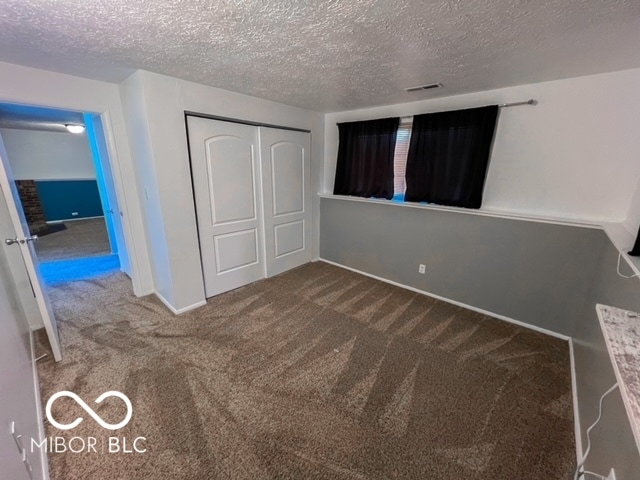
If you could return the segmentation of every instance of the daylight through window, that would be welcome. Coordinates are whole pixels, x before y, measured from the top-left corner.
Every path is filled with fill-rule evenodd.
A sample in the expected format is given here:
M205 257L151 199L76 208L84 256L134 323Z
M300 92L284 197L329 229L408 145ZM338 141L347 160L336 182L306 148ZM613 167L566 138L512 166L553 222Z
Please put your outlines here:
M401 119L397 134L394 155L394 195L393 200L400 201L404 201L404 196L406 189L406 183L405 176L408 151L410 142L413 117L403 117Z

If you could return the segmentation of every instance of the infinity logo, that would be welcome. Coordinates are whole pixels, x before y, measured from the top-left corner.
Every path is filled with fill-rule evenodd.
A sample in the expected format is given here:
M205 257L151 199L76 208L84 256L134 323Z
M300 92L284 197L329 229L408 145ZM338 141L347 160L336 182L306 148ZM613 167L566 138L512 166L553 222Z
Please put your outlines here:
M54 419L51 414L51 408L56 399L63 397L67 397L71 398L77 403L102 427L109 430L117 430L127 425L131 418L132 414L132 405L128 397L120 392L116 391L108 391L99 396L94 402L100 404L106 398L115 396L123 400L127 407L127 413L124 420L116 424L110 424L106 422L77 395L75 393L67 391L60 391L50 397L46 405L46 415L51 424L59 429L66 430L73 429L83 421L83 417L79 417L69 424L61 424Z

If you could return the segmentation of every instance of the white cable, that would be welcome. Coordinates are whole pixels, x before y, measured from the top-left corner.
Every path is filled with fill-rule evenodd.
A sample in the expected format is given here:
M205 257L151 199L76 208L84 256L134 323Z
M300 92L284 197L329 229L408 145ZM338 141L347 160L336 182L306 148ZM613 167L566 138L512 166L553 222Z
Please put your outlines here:
M607 480L607 477L605 477L599 474L593 472L587 471L586 470L582 473L586 475L587 474L592 475L600 480Z
M625 275L620 272L620 266L622 254L622 250L621 252L620 250L617 263L617 273L620 277L628 279L640 276L640 274L636 274L628 276L629 275Z
M618 387L617 381L613 386L606 391L600 398L599 403L599 413L597 418L593 424L588 428L586 432L587 440L587 447L583 454L582 459L576 468L574 476L574 480L578 480L580 476L587 472L580 473L580 469L583 467L590 452L591 447L591 443L590 434L592 430L598 423L601 420L603 411L603 402L606 397Z

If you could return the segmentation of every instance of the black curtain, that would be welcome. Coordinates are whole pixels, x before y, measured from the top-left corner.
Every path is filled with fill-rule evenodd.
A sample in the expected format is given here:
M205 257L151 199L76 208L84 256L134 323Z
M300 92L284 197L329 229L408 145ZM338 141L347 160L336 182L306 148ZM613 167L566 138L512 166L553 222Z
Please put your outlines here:
M488 163L498 112L498 105L484 107L420 115L414 116L406 170L406 186L405 201L424 202L470 208L480 208Z
M394 166L394 153L399 122L399 118L389 118L377 120L345 123L338 124L339 134L339 143L336 173L333 193L339 195L346 195L392 199L394 192L393 178Z
M636 240L632 249L628 254L632 256L640 256L640 227L638 233Z

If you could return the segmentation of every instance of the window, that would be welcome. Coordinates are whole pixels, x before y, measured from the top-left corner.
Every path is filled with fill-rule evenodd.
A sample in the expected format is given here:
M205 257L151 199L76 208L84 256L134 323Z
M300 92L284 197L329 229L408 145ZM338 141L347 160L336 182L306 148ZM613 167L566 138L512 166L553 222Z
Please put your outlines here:
M434 203L435 204L477 209L481 207L484 185L498 112L498 105L470 109L440 112L414 116L412 124L412 133L406 166L407 187L405 193L405 201Z
M421 202L476 209L481 207L484 185L498 112L498 105L425 114L410 117L382 119L338 124L339 134L339 144L334 187L334 194L359 196L366 198L383 198L401 202Z
M397 133L400 121L398 117L391 118L338 124L339 136L339 144L334 187L334 195L349 195L367 198L379 198L392 199L394 195L393 174L393 162Z
M394 201L404 201L404 196L406 189L406 182L405 178L406 164L411 135L412 125L412 117L401 118L396 138L396 144L394 154Z

